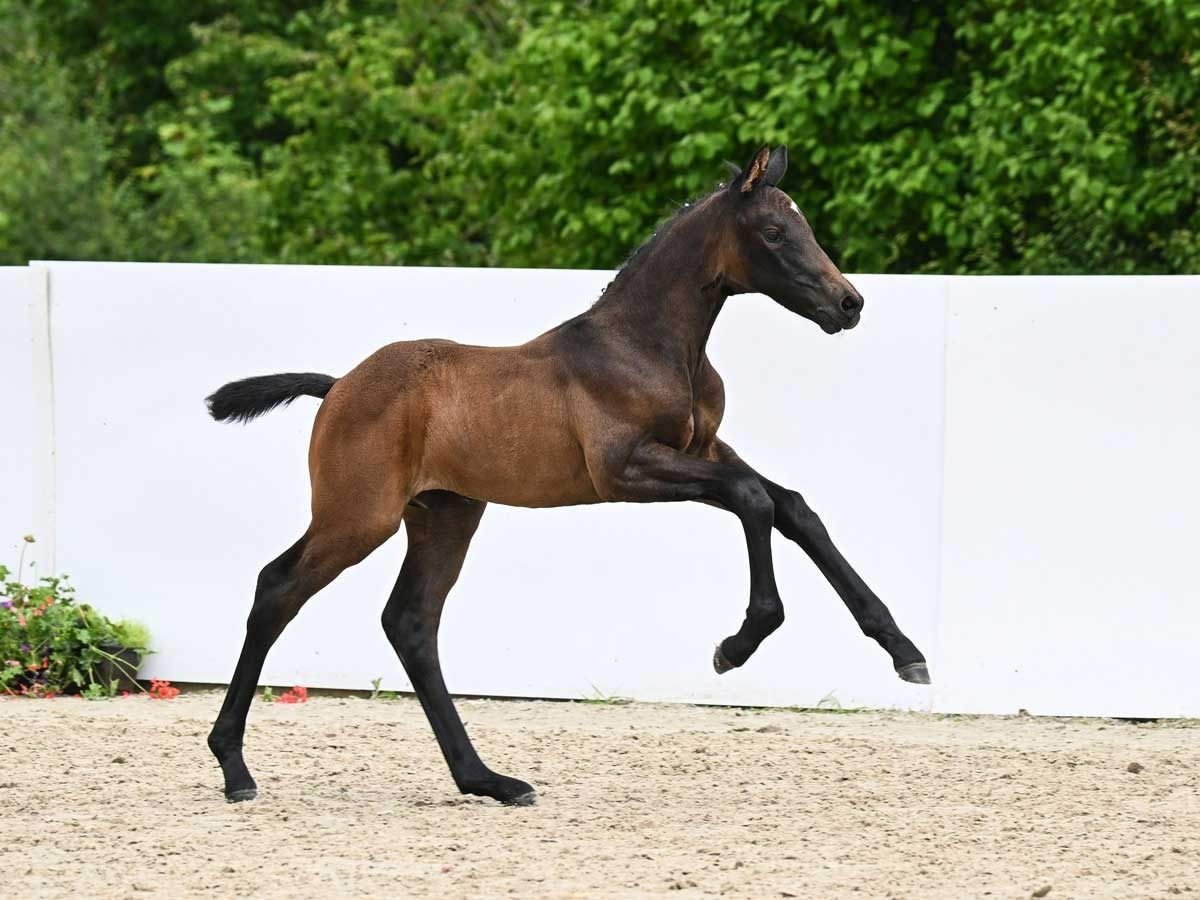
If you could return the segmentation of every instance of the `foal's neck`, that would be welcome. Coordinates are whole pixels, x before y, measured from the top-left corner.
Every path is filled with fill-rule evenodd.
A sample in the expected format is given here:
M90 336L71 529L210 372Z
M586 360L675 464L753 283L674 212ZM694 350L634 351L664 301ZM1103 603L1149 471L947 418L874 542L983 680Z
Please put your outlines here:
M726 300L734 290L726 281L716 261L717 245L706 210L695 208L668 223L667 230L642 249L618 275L589 313L596 320L625 333L633 343L668 363L684 362L692 373L698 368L714 323Z

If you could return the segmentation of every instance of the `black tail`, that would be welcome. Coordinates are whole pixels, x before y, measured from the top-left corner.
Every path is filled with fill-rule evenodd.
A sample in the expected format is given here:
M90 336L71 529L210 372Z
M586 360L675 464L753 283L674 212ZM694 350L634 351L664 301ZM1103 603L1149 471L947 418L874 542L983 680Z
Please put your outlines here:
M331 376L315 373L285 373L247 378L226 384L205 399L212 418L218 421L236 421L247 422L280 405L288 404L300 396L325 397L337 380Z

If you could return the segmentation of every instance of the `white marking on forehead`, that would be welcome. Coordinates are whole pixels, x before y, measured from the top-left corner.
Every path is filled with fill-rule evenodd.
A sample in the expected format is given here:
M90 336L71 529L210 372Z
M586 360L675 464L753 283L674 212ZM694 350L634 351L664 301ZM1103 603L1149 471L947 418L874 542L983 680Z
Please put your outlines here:
M798 216L802 216L801 212L794 200L789 199L789 206Z

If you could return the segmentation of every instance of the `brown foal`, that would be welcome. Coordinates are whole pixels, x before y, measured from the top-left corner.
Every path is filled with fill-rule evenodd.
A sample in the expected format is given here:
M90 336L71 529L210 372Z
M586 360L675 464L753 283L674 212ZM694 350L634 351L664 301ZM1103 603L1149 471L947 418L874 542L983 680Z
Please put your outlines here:
M214 419L245 421L301 395L323 397L311 439L312 520L302 538L260 572L244 646L208 743L223 770L228 801L251 800L257 789L241 754L246 717L267 651L306 601L348 567L361 561L405 524L408 540L406 556L381 621L420 700L459 790L520 806L535 799L530 784L492 772L477 755L448 694L439 665L437 635L443 604L456 580L487 503L541 507L607 502L703 501L737 515L744 529L750 568L750 600L740 629L717 646L712 662L719 673L742 665L785 617L774 576L770 535L772 527L801 546L825 575L864 631L888 652L901 679L928 684L926 660L833 544L821 522L800 495L759 475L716 436L724 408L723 383L706 356L707 336L728 297L758 291L831 333L856 326L864 300L824 253L798 207L776 186L786 168L786 150L763 148L730 183L678 212L625 266L591 309L519 347L478 347L436 339L386 345L340 379L309 373L251 378L224 386L207 399Z

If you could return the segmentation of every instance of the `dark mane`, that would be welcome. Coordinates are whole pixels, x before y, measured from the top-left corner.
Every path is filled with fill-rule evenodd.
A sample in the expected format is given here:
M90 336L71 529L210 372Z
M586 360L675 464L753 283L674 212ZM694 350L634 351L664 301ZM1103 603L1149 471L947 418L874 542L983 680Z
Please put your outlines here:
M647 258L649 249L655 246L660 238L674 222L725 188L727 183L722 182L706 194L683 203L668 217L660 221L650 237L633 251L622 263L613 279L605 288L595 303L599 303L619 281L623 281L637 271L643 261Z

